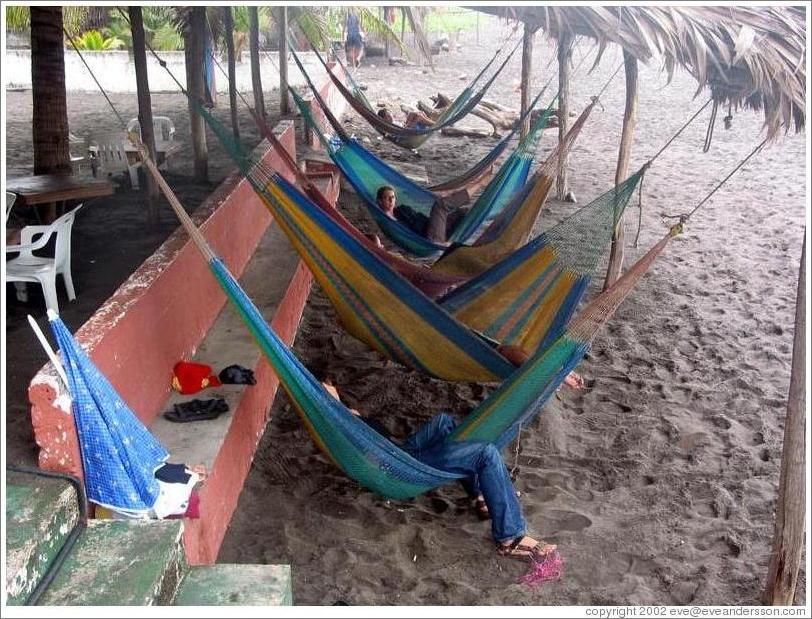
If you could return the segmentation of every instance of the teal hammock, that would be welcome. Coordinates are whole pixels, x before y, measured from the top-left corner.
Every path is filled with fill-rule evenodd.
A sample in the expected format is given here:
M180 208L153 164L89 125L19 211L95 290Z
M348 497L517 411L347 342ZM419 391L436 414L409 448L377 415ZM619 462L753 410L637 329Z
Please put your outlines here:
M430 126L404 127L385 121L372 108L362 91L356 87L350 90L332 70L314 46L315 54L324 67L331 80L350 106L386 139L405 148L416 149L421 145L435 132L457 122L467 115L481 100L492 84L518 49L521 41L518 41L512 50L493 74L481 88L475 92L473 87L485 73L501 51L501 47L491 60L443 112L439 118ZM301 63L292 45L290 49L294 58L301 69Z
M428 466L412 457L393 442L375 431L329 394L270 327L220 259L213 257L208 261L211 270L279 377L280 382L315 442L324 453L352 479L381 495L398 500L410 498L455 480L461 476ZM579 362L588 350L596 332L608 319L672 238L670 232L619 280L587 307L569 329L544 350L538 352L467 416L447 441L486 441L502 448L514 438L520 428L535 417L566 376Z
M391 240L414 255L422 257L439 256L446 246L435 243L385 215L377 205L376 195L379 187L388 185L394 188L401 203L416 211L428 216L438 197L393 168L348 136L312 82L298 58L294 54L294 59L335 133L335 138L330 140L323 133L300 95L290 88L290 93L301 114L312 128L327 152L363 200L378 225ZM463 244L469 242L490 221L500 213L527 181L530 167L534 159L539 139L552 111L555 97L533 124L528 132L448 238L448 242ZM542 89L505 139L509 139L538 103L546 90ZM485 158L493 155L493 150Z

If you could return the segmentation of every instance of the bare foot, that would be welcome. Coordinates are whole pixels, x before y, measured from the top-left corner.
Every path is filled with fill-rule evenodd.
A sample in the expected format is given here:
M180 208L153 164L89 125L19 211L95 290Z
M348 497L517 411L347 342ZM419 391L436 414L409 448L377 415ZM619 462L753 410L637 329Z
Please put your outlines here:
M188 469L199 476L199 481L205 481L208 476L208 472L203 464L196 464Z
M578 374L574 372L570 372L566 377L562 383L574 389L583 389L585 386L585 382L583 378ZM561 386L557 387L557 391L560 390Z

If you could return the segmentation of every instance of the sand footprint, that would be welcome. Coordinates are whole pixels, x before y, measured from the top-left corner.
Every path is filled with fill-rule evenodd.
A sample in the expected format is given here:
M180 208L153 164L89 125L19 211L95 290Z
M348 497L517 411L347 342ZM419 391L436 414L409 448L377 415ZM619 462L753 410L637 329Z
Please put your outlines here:
M553 510L543 510L543 518L542 529L544 538L553 537L567 531L577 532L592 526L592 520L584 515L573 511L551 509Z

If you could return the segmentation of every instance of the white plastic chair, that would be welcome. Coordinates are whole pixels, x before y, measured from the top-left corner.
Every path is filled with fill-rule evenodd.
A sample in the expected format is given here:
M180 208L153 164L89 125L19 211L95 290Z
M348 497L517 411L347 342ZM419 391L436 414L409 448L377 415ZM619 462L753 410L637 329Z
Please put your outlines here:
M121 132L91 136L88 150L91 156L91 165L93 176L98 177L100 172L104 177L122 171L128 172L132 188L137 190L139 188L138 169L141 165L140 159L130 163L125 146L129 142L126 134Z
M75 174L81 171L86 163L86 158L88 150L86 140L69 132L70 163ZM74 153L78 150L77 154Z
M13 205L16 200L16 194L11 192L6 192L6 206L5 221L7 222L9 218Z
M159 163L158 167L168 169L170 155L177 150L178 146L166 144L173 143L176 130L173 122L169 117L163 116L153 116L153 125L155 138L159 149L157 155ZM141 136L140 120L136 117L129 120L127 127L127 132L137 132L140 138Z
M175 129L174 123L169 117L163 116L153 116L153 127L156 140L170 141L174 141ZM140 120L136 117L131 119L127 124L127 132L137 131L141 136Z
M76 214L83 206L81 204L49 225L34 225L23 228L21 232L21 244L6 246L6 254L19 253L19 256L6 262L7 281L15 283L18 300L27 301L26 282L38 283L42 286L47 308L58 312L58 303L56 289L56 277L59 273L63 277L69 300L74 300L76 296L71 273L71 232ZM56 244L53 258L34 255L34 252L45 247L54 234L56 234Z

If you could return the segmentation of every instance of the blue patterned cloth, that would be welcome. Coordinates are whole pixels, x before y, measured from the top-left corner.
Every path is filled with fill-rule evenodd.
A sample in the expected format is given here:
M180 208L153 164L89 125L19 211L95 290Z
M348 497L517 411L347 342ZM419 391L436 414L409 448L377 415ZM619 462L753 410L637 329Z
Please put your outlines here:
M77 343L62 321L58 317L50 321L51 328L58 343L68 379L83 465L87 498L97 504L131 515L147 515L158 497L159 485L154 473L168 457L168 453L131 410L104 376Z

